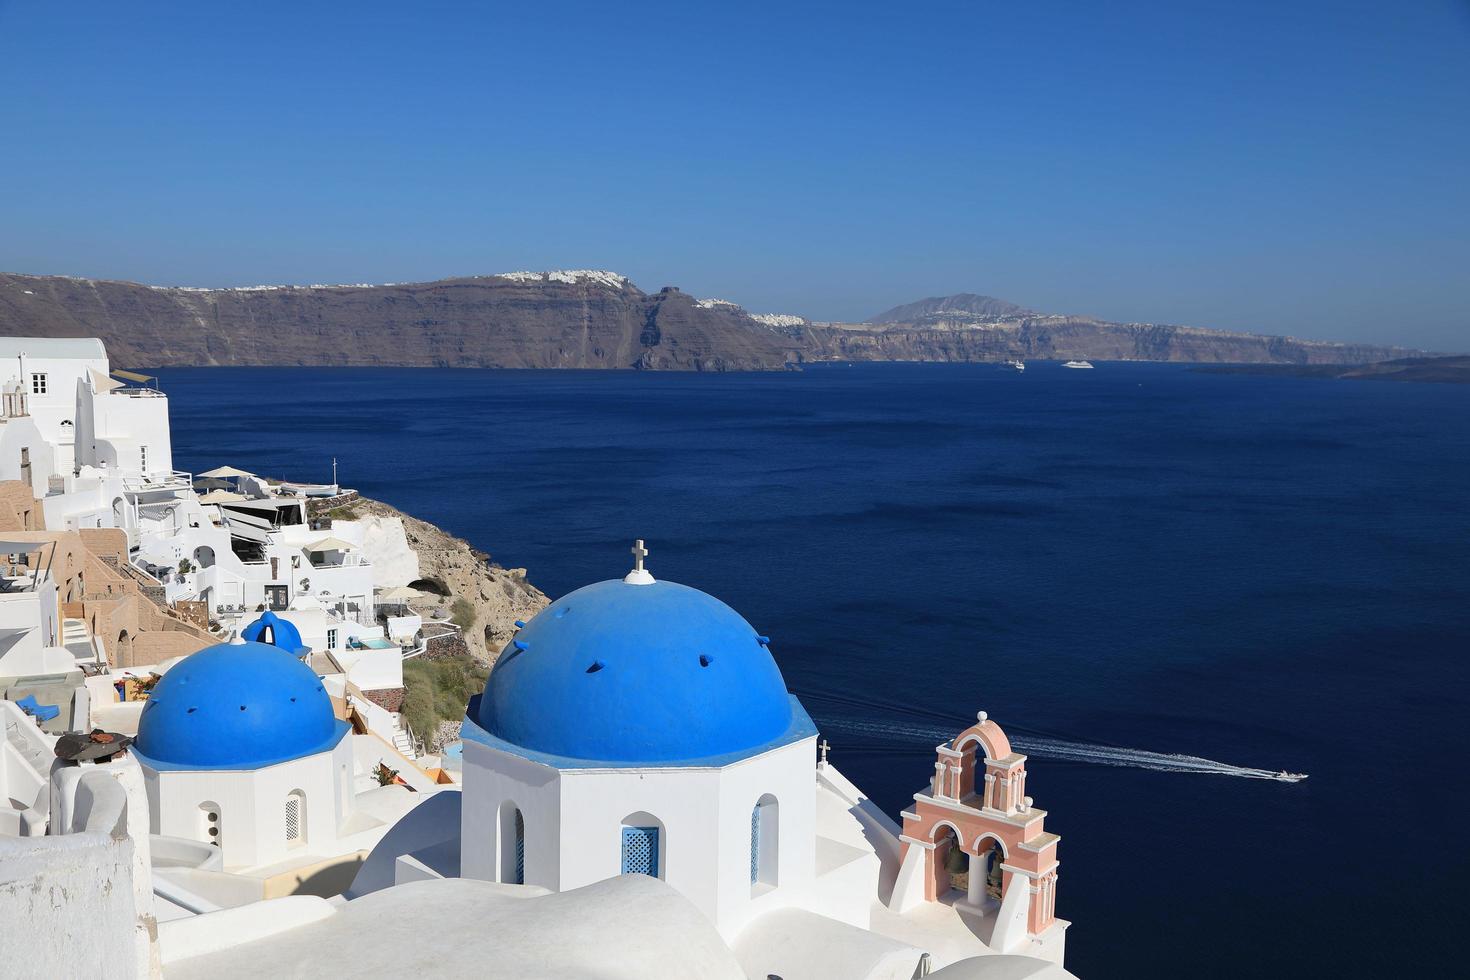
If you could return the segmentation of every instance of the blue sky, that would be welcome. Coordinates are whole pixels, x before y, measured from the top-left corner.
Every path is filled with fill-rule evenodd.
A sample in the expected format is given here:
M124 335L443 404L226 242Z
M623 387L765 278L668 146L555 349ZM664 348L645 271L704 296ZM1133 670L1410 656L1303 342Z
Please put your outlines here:
M0 269L193 285L414 280L525 269L592 267L624 272L649 291L668 284L763 311L855 320L917 297L963 291L989 293L1045 311L1470 350L1470 4L1462 0L1161 0L1157 2L665 3L70 3L0 0Z

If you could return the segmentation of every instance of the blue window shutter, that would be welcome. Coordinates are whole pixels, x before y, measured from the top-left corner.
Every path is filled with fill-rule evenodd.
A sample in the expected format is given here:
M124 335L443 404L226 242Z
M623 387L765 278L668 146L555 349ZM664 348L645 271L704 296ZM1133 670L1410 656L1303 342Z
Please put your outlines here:
M750 880L753 885L759 880L760 852L760 808L758 805L752 809L751 818L750 857Z
M658 878L659 827L622 827L622 874L643 874Z
M515 875L514 884L525 884L525 846L524 819L522 814L518 809L515 814Z

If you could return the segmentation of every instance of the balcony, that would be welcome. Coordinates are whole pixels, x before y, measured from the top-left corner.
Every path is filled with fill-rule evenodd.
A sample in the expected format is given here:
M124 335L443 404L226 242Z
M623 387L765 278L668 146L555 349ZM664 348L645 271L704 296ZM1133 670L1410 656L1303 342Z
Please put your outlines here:
M192 474L186 471L170 470L165 474L155 473L142 477L128 478L124 479L124 490L130 493L141 493L159 491L174 491L193 488Z

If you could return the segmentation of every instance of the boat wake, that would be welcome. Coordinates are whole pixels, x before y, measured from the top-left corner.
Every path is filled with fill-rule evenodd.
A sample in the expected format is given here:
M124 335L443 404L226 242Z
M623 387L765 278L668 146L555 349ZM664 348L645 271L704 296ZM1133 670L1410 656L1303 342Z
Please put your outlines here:
M1192 755L1155 752L1147 750L1086 743L1047 736L1011 735L1007 732L1014 749L1036 758L1167 772L1189 773L1281 781L1295 783L1308 778L1306 774L1277 771L1235 765ZM934 745L954 737L957 729L845 718L830 718L822 726L824 730L910 743L919 742Z

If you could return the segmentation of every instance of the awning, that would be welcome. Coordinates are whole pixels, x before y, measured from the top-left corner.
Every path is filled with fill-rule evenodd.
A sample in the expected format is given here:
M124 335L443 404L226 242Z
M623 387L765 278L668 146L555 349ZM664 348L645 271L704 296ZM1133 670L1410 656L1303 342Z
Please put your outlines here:
M0 656L4 655L24 637L31 632L31 628L17 628L15 629L0 629Z
M261 499L249 498L241 501L233 506L239 508L245 508L264 512L268 511L273 513L288 508L295 509L299 507L299 501L274 499Z
M124 387L124 382L113 380L102 373L94 369L88 369L93 383L94 390L100 393L111 391Z
M421 593L417 590L404 586L391 588L381 593L378 597L378 601L389 603L403 603L419 597Z
M199 503L204 504L215 504L240 501L246 499L243 495L235 492L224 490L216 490L199 497Z
M304 550L311 552L342 551L354 549L356 546L349 542L333 537L328 537L307 545Z
M261 544L271 544L271 535L269 531L253 527L249 525L233 522L227 522L227 527L231 536Z
M197 475L206 478L228 478L251 477L255 474L226 465L218 467L214 469Z
M118 369L110 372L115 377L142 383L146 383L157 379L154 377L124 370Z

